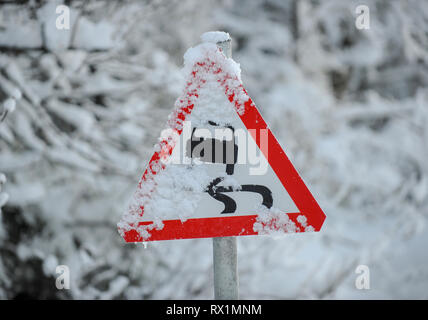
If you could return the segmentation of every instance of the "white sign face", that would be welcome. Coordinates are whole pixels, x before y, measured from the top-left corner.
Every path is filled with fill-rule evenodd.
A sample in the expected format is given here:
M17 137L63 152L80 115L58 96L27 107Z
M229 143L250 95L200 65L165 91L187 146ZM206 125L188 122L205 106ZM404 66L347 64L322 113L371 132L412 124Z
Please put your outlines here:
M196 200L189 209L188 215L184 213L186 217L196 218L215 217L233 215L253 215L258 213L262 204L268 208L273 207L287 213L298 212L297 208L269 164L266 158L241 120L219 85L212 85L209 92L201 88L198 100L188 120L184 122L182 134L176 138L175 146L171 157L166 166L186 168L186 178L190 179L187 190L191 190L194 183L206 182L200 188L196 188L197 192L188 191L185 195ZM256 134L260 137L261 148L267 148L267 131L258 130ZM154 217L149 210L144 213L144 221L153 221ZM173 191L184 195L182 190L177 189ZM186 186L176 185L181 188Z

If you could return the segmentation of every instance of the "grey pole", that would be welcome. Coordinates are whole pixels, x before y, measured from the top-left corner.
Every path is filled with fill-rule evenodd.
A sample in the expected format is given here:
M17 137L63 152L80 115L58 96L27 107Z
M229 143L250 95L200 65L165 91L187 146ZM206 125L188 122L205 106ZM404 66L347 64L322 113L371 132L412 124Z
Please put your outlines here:
M214 280L214 295L216 300L237 300L239 295L238 290L237 254L237 242L236 237L218 237L213 239L213 258ZM231 37L227 40L222 42L217 42L217 47L221 48L226 57L230 58L232 54Z
M237 300L239 295L238 290L237 254L237 244L236 237L218 237L213 239L214 285L214 295L216 300Z

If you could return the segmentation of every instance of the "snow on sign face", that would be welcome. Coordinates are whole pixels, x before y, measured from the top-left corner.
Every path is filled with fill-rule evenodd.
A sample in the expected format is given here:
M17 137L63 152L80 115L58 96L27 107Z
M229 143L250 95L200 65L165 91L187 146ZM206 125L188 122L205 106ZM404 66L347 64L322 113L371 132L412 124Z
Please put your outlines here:
M248 235L319 231L324 221L325 216L263 119L242 85L239 66L231 59L226 57L215 44L206 42L188 50L185 55L185 71L188 76L184 92L176 101L175 108L168 120L168 127L162 133L153 155L140 181L128 209L118 224L119 233L128 242Z

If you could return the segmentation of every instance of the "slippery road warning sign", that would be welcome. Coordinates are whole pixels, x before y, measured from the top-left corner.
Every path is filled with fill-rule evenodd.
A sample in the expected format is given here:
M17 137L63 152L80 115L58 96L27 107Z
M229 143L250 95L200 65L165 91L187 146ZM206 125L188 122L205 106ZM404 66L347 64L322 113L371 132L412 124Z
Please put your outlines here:
M119 232L127 242L248 235L319 231L325 219L324 214L263 119L241 82L239 65L229 58L213 43L203 43L185 53L185 72L188 76L183 95L177 99L174 110L169 118L167 129L163 130L153 155L140 181L128 209L118 224Z

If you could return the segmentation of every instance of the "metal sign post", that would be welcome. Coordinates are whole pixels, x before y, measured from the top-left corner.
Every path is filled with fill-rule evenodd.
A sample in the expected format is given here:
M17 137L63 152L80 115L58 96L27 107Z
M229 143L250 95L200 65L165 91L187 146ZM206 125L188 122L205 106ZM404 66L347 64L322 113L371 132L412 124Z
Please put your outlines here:
M216 238L213 238L213 255L214 277L214 295L216 300L234 300L238 299L238 283L237 260L237 244L236 237L220 237Z
M216 300L234 300L238 299L238 282L237 259L237 242L236 237L218 237L213 239L213 257L214 279L214 295ZM227 58L231 58L232 53L231 38L227 40L217 43L217 46L222 49L223 52Z

